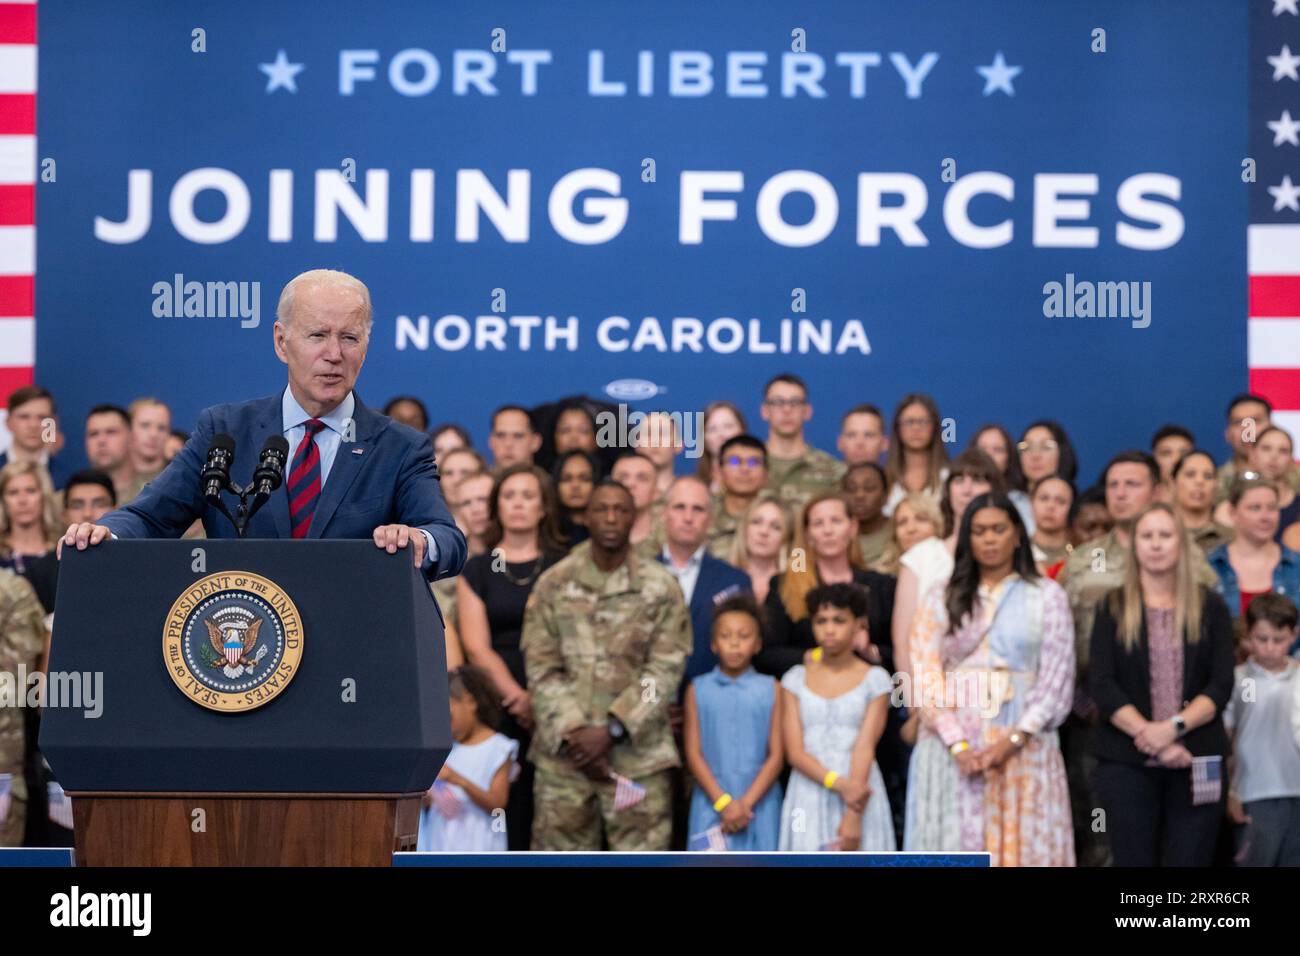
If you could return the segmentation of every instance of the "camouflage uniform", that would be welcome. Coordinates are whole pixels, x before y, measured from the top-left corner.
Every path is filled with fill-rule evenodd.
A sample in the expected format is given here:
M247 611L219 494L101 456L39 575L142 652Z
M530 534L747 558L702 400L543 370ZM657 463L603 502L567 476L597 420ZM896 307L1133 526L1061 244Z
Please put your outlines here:
M630 552L625 563L607 574L594 564L588 547L559 561L537 579L526 606L521 642L536 723L528 758L536 765L534 821L531 846L536 850L599 850L602 828L612 850L668 850L671 825L670 769L680 765L668 718L668 705L674 701L692 643L690 620L677 580L659 564ZM584 726L605 726L612 715L627 729L628 740L613 745L608 756L612 770L646 787L646 798L632 808L613 810L614 781L592 781L560 753L564 734Z
M768 455L769 487L775 490L794 514L815 494L826 490L837 489L842 478L847 469L844 463L823 451L807 446L803 454L796 459L784 459Z
M1237 465L1235 457L1218 468L1217 475L1218 482L1214 499L1215 506L1227 499L1237 476ZM1300 466L1293 463L1288 469L1284 477L1285 482L1295 491L1300 492Z
M1231 542L1235 537L1235 529L1212 520L1205 525L1191 532L1194 541L1207 556L1220 546Z
M874 532L858 535L858 541L864 566L868 568L874 568L881 560L890 541L890 529L887 522L885 525Z
M1095 707L1087 688L1091 638L1097 606L1106 595L1123 584L1130 549L1120 543L1117 532L1113 529L1108 534L1078 546L1067 559L1056 580L1066 590L1074 620L1076 645L1077 681L1074 708L1062 728L1062 749L1066 765L1075 830L1078 863L1084 866L1105 866L1111 863L1111 851L1105 833L1093 831L1093 810L1102 806L1091 785L1097 763L1090 747L1091 727L1096 719ZM1191 550L1199 580L1211 588L1217 583L1217 577L1199 547Z
M707 550L710 555L724 561L730 562L740 518L727 512L723 494L713 498L713 511L710 523Z
M0 774L12 774L10 809L0 826L0 847L22 846L26 818L27 790L24 778L24 709L18 703L25 703L28 687L18 685L20 664L28 675L34 671L44 646L45 634L45 616L34 590L28 581L8 570L0 570L0 672L7 674L6 681L23 701L0 700Z

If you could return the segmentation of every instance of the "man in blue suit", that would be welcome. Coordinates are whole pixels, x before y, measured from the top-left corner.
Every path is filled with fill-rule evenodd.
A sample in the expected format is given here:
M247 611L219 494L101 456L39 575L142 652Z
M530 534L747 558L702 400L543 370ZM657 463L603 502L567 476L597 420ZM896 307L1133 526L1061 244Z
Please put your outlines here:
M693 645L680 686L680 698L693 678L709 671L718 663L711 647L711 633L714 609L717 604L742 591L750 591L751 583L748 574L707 553L706 547L712 507L708 486L696 476L690 475L676 478L667 491L663 515L665 543L659 558L677 579L687 603L692 621Z
M232 523L205 501L200 477L213 436L224 433L234 438L237 452L230 478L241 486L249 483L263 442L271 435L282 435L290 445L284 484L251 520L247 535L252 538L369 538L392 554L409 546L414 563L431 580L459 574L466 557L466 543L444 503L429 437L366 408L352 391L367 351L372 319L368 288L353 276L331 270L311 270L292 279L281 293L274 330L276 355L288 366L288 386L281 394L241 403L214 406L203 410L187 444L135 500L92 523L73 524L60 544L84 549L112 535L118 538L179 538L195 520L201 520L209 538L235 538Z

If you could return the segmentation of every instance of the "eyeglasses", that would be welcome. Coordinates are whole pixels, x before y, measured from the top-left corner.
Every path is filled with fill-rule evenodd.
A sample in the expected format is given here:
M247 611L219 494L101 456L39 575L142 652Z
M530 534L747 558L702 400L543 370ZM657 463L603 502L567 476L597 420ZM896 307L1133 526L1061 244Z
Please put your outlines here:
M742 457L738 455L729 455L725 460L725 464L732 467L741 467L756 468L761 467L764 463L763 458L759 456L754 456Z
M1053 439L1041 440L1043 441L1031 442L1022 441L1017 446L1020 452L1050 452L1058 450L1058 443Z
M797 408L806 404L806 399L802 398L775 398L765 400L765 404L778 409L789 408Z

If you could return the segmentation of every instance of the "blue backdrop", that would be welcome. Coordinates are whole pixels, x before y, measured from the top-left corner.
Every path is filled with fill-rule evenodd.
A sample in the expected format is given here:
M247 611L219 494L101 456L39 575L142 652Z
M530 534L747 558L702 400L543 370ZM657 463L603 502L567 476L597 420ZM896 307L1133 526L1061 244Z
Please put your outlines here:
M1075 437L1088 481L1111 450L1145 443L1157 425L1178 420L1219 452L1223 401L1246 384L1245 264L1246 8L1238 3L836 2L474 3L87 3L46 0L40 5L39 154L57 174L38 188L37 380L54 390L79 455L81 418L92 404L154 393L171 403L183 428L208 404L271 393L285 380L270 341L279 287L299 270L326 265L356 273L372 288L376 325L358 393L374 407L400 391L423 396L434 418L464 421L482 444L489 410L506 399L530 404L632 378L654 383L660 393L634 406L688 410L731 397L756 421L761 383L782 370L802 374L812 386L814 443L832 448L842 410L865 400L887 409L908 390L933 393L962 446L986 419L1018 430L1035 416L1059 417ZM1150 320L1044 316L1045 283L1150 282ZM260 325L227 316L166 315L175 275L187 282L260 283ZM128 217L128 177L135 170L146 197Z

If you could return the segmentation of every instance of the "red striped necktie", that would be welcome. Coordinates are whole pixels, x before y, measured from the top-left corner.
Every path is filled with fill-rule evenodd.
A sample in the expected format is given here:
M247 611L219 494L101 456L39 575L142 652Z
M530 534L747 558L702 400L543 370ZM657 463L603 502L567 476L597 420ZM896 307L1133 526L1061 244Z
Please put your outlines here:
M321 491L321 458L314 436L327 426L321 421L313 418L305 423L306 434L297 449L291 467L289 479L286 485L288 495L292 538L305 538L308 532Z

